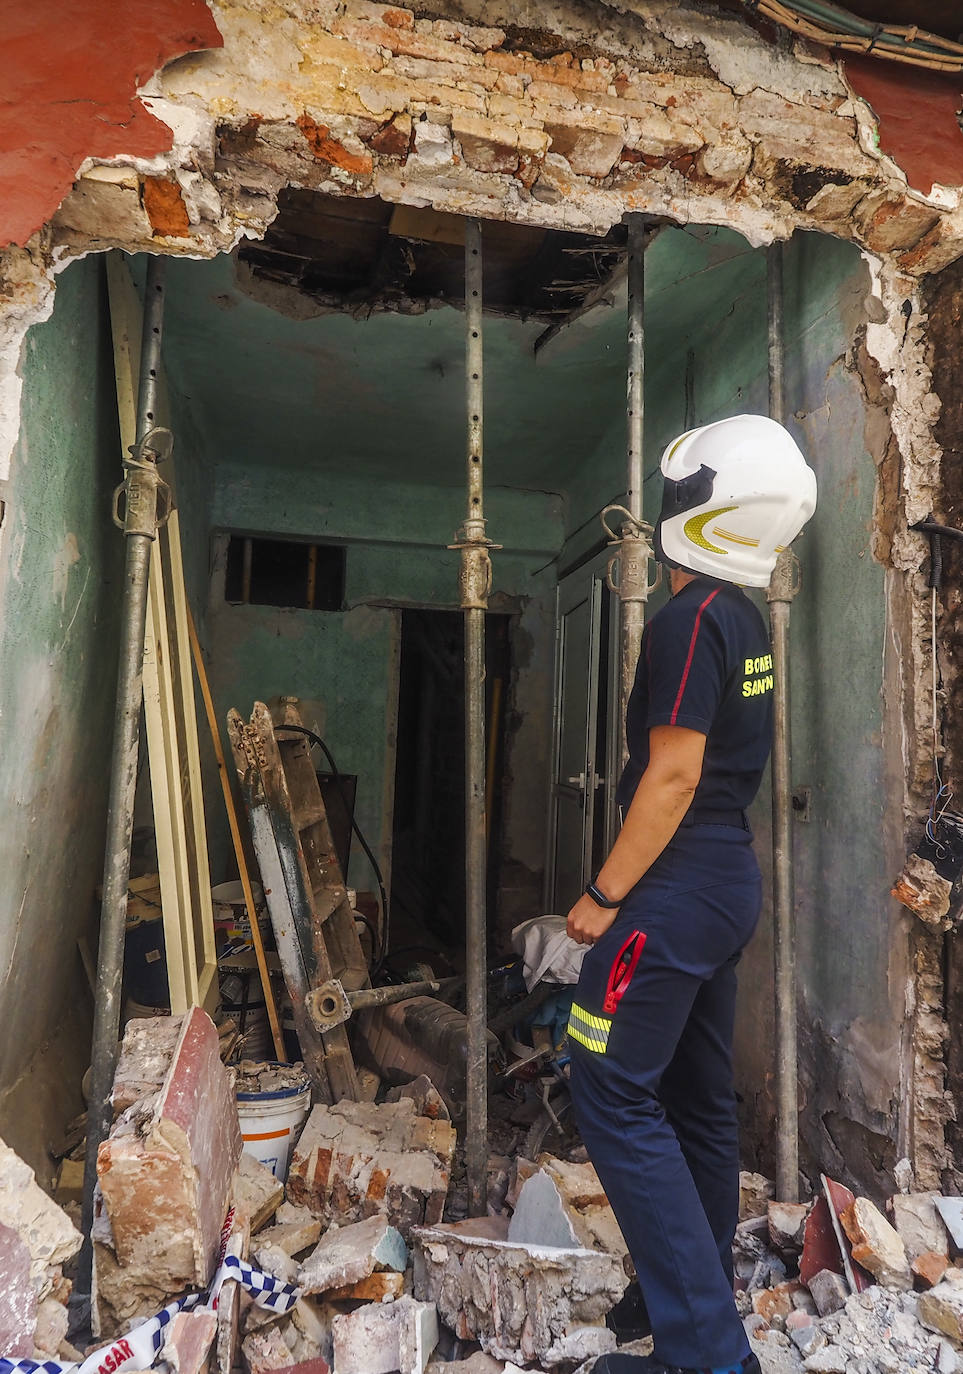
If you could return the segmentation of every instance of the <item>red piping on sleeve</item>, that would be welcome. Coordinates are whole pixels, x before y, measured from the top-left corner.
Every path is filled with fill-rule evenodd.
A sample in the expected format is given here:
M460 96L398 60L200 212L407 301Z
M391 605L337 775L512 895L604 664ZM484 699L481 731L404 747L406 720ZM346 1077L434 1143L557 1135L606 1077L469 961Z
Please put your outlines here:
M721 588L716 587L706 598L699 607L695 618L686 661L679 688L670 719L670 724L675 725L682 701L693 658L703 612L718 593Z

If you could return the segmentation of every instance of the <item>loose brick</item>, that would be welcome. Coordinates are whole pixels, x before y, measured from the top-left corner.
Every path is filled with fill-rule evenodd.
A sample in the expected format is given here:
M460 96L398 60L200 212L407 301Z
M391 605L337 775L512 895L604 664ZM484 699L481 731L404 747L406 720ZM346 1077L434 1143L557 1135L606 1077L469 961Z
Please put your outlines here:
M780 1250L802 1251L805 1227L810 1208L805 1204L770 1202L768 1206L768 1227L770 1240L775 1248Z
M412 121L410 116L398 114L369 138L369 144L373 150L383 156L400 159L407 155L411 141Z
M351 151L341 143L331 137L327 127L317 123L307 114L304 114L296 121L314 157L342 170L359 179L367 179L373 171L373 159L367 149L357 152Z
M825 1269L812 1276L807 1285L820 1316L826 1316L843 1308L849 1295L848 1283L841 1274Z

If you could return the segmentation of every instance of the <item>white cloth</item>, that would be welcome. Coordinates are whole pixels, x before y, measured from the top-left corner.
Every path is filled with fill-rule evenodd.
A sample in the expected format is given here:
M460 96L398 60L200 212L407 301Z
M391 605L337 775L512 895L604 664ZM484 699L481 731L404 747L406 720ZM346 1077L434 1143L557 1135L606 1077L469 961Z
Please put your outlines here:
M513 929L511 938L512 948L522 957L524 981L529 992L540 980L568 985L577 983L582 963L589 946L579 944L566 934L566 916L548 914L525 921Z

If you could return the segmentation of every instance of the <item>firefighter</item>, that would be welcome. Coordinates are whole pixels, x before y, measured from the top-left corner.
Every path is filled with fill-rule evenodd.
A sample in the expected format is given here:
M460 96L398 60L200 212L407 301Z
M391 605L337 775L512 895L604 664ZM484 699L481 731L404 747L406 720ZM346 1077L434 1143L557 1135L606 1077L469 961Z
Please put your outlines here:
M622 828L604 865L568 914L568 934L591 947L585 958L569 1022L572 1092L580 1131L629 1247L654 1339L654 1357L607 1354L596 1363L596 1374L650 1370L759 1371L734 1303L731 1244L738 1215L738 1131L731 1061L737 962L759 919L761 883L746 812L760 786L771 743L773 667L766 622L742 587L766 587L779 552L791 543L816 507L816 478L787 430L768 418L744 414L686 432L666 448L661 464L665 485L654 545L671 581L671 597L646 626L625 722L629 758L617 792Z

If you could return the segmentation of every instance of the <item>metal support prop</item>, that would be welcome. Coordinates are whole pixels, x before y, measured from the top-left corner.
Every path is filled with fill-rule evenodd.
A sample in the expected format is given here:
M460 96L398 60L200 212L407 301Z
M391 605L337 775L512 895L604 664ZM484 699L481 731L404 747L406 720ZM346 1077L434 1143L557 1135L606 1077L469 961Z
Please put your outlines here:
M650 541L651 527L643 524L644 360L644 257L646 228L643 216L631 215L628 222L627 392L626 407L627 433L627 507L609 506L602 513L602 522L611 543L618 545L618 552L609 563L609 587L619 595L621 607L621 649L619 695L619 717L624 722L641 646L646 601L651 590L648 581L648 564L653 555ZM623 517L619 535L613 532L605 518L611 511ZM624 727L621 736L621 762L623 767L628 758ZM613 575L615 562L619 569L617 582Z
M483 439L482 234L480 221L465 220L466 400L467 408L467 515L452 547L461 549L460 598L465 618L465 775L467 1084L466 1159L470 1215L486 1215L488 1140L487 1097L487 959L485 773L485 616L491 584L490 541L486 538L483 504Z
M150 553L157 531L170 513L170 490L158 473L158 461L169 455L172 442L170 431L155 427L164 307L164 259L153 257L148 268L139 376L136 441L124 463L125 481L114 493L114 518L125 534L125 569L114 734L111 767L93 1034L82 1217L85 1242L78 1285L80 1293L90 1293L91 1230L98 1147L109 1132L112 1117L111 1096L118 1055L129 868L138 755ZM123 518L119 511L121 493L126 498Z
M789 660L790 606L798 591L798 563L788 548L779 555L767 592L770 614L774 684L773 707L774 717L771 774L772 802L773 919L777 1112L777 1151L776 1190L779 1201L798 1201L798 1118L795 923L792 854L792 801ZM784 425L786 416L784 389L783 244L774 242L767 254L768 342L770 417Z

